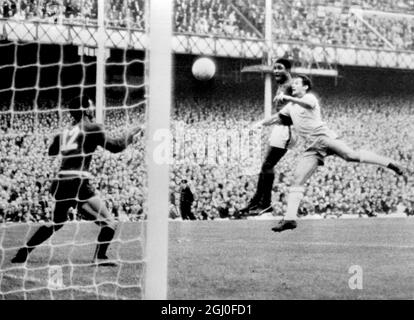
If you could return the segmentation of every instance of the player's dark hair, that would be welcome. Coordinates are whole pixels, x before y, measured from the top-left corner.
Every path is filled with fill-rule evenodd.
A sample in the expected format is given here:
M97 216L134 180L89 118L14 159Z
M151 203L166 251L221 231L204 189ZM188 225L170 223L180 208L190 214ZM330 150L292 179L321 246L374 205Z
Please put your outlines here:
M295 78L299 78L302 79L302 83L305 87L305 85L308 87L307 92L311 90L313 86L311 79L305 75L301 74L297 75L296 74Z
M275 61L275 64L278 63L283 65L287 71L290 71L292 66L290 61L287 59L284 58L280 58Z
M89 102L90 98L86 95L79 95L69 101L68 107L71 115L77 123L78 122L82 119L82 118L85 112L89 107Z

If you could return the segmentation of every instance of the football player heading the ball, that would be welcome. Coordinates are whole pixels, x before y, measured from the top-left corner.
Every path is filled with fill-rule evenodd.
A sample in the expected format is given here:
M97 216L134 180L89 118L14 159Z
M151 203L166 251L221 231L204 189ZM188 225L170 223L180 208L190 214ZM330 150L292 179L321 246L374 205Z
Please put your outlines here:
M268 212L272 212L271 197L273 184L275 176L274 172L274 168L286 153L288 149L293 148L296 142L296 136L291 127L291 121L289 117L285 117L281 121L273 126L272 132L269 141L269 146L259 174L256 191L254 195L245 208L240 211L243 215L247 215ZM281 94L291 92L291 62L283 57L275 61L273 65L273 73L277 86L276 97ZM277 112L287 103L284 101L275 101Z

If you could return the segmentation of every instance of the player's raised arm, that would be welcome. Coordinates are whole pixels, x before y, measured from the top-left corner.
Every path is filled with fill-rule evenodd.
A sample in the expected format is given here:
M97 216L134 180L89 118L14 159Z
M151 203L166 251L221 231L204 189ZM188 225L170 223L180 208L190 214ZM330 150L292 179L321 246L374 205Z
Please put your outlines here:
M303 107L307 109L314 109L316 105L316 98L311 94L307 94L300 98L282 94L282 95L279 96L279 99L298 104Z
M113 153L117 153L122 151L129 145L133 142L133 137L137 134L142 130L142 126L134 126L125 136L118 138L112 138L107 136L104 131L102 131L103 137L101 146L105 149Z
M139 126L135 126L127 133L126 137L127 141L127 145L131 144L133 142L133 138L139 133L143 131L143 126L141 125L137 125Z

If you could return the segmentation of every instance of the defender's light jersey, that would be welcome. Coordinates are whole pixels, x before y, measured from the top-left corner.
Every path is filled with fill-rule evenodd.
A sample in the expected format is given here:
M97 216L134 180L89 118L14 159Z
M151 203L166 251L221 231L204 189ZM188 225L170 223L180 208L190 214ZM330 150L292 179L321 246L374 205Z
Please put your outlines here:
M318 100L315 95L311 93L307 93L301 98L308 102L313 108L311 109L303 107L296 103L290 102L279 112L282 114L288 116L292 119L293 125L298 135L304 138L310 142L314 140L322 135L327 136L334 139L338 137L336 133L327 127L326 123L322 121L320 106Z

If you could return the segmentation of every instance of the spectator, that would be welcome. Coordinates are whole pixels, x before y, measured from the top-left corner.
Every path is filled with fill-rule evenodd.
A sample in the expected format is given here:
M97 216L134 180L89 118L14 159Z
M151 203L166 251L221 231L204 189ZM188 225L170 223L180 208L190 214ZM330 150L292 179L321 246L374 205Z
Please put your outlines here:
M184 178L181 182L180 201L180 209L181 215L183 220L194 220L196 219L193 213L192 212L192 205L194 201L194 197L192 192L187 182Z

